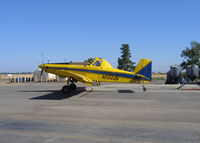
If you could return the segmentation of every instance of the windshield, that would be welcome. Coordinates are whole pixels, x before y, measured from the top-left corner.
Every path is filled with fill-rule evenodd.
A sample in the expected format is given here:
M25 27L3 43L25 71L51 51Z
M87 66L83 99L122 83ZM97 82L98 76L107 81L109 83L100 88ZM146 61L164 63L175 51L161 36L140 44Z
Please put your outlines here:
M91 64L97 59L92 58L90 58L84 62L87 62L89 66Z
M99 60L97 61L92 65L96 66L99 66L100 68L102 61Z

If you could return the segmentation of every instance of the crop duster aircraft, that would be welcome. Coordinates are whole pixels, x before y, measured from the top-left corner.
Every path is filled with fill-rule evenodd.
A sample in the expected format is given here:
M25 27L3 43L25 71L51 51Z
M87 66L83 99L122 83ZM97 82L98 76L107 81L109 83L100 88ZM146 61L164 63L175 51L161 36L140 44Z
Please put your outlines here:
M92 62L88 63L87 62L81 63L55 63L43 64L39 66L42 69L41 74L42 76L43 71L47 72L48 73L52 73L58 75L58 76L63 78L68 77L67 84L67 85L62 88L62 92L65 93L76 89L76 84L74 84L78 81L86 84L92 86L96 85L99 86L101 81L102 82L109 82L130 83L144 83L149 82L151 81L152 61L147 59L141 59L140 61L133 72L130 72L113 68L105 59L99 58L95 58Z

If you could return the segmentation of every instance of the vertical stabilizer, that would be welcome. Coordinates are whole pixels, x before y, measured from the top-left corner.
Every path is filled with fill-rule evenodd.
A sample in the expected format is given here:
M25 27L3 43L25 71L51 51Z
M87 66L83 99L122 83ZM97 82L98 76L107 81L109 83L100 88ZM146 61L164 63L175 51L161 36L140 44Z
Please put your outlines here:
M151 81L152 79L152 74L151 76L152 72L152 61L147 59L141 59L140 61L133 72L136 74L139 74L146 77L147 80Z

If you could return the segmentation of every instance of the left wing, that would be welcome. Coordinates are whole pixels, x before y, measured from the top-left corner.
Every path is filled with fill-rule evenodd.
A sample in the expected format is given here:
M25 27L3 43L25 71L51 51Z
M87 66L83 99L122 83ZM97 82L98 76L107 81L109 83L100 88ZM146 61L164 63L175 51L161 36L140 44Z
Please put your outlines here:
M75 72L65 71L61 71L58 73L62 73L62 76L64 73L65 77L71 77L75 79L76 79L76 80L86 84L92 86L94 85L92 80L86 76L81 74L73 73Z

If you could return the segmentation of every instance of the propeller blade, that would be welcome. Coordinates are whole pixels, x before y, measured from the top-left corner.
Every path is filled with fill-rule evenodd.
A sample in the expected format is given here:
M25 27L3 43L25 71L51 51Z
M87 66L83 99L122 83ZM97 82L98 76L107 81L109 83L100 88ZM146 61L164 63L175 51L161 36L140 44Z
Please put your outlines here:
M44 69L42 69L41 72L40 76L40 80L41 80Z

